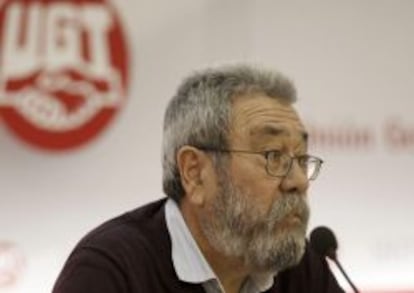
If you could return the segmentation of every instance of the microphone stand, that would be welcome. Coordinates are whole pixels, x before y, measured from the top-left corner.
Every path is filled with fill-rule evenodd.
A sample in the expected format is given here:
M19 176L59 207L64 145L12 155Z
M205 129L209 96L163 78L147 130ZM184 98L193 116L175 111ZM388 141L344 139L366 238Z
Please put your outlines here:
M336 251L335 249L329 249L327 253L327 257L331 259L337 266L345 278L352 288L355 293L360 293L360 292L353 283L345 271L340 263L337 258Z
M350 279L344 270L342 266L338 260L337 259L333 259L333 260L339 269L350 285L355 293L359 293L358 289L356 287Z

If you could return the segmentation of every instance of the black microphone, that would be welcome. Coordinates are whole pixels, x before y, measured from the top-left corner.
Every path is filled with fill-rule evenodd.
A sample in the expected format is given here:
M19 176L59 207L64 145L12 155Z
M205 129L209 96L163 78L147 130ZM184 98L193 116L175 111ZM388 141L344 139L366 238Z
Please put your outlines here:
M321 257L327 257L333 261L337 266L341 272L352 288L355 293L360 293L356 287L350 279L344 270L337 258L337 254L336 253L338 246L337 240L334 234L328 227L321 226L316 228L311 232L310 239L311 248Z

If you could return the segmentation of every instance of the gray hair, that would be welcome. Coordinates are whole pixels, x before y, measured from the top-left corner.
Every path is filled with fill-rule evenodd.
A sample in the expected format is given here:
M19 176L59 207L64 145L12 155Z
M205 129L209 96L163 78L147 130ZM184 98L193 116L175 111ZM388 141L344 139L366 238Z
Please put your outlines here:
M163 155L162 159L163 173L163 189L165 194L179 203L185 193L182 184L176 160L177 151L184 145L203 146L214 148L229 148L228 136L230 128L232 102L238 97L262 94L289 103L294 103L296 99L296 91L294 85L286 77L279 73L246 65L232 65L196 72L185 79L179 87L176 94L170 101L165 112L163 132Z

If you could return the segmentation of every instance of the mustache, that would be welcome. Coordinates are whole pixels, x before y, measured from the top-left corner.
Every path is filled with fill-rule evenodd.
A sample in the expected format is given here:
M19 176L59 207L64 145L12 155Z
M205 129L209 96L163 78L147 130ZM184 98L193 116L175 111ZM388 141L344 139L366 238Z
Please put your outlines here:
M268 223L272 226L276 225L281 222L286 218L290 216L296 216L299 218L303 225L307 225L310 215L310 211L308 203L306 199L305 195L300 194L295 192L296 193L284 193L273 202L268 214Z

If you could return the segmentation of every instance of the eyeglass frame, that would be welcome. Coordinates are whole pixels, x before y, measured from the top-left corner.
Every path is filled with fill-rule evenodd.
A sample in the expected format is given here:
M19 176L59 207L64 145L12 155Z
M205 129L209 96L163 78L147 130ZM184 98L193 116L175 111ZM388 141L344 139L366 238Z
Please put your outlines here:
M230 149L224 149L212 147L204 146L193 146L198 149L209 152L230 153L238 153L253 154L262 155L266 160L266 171L269 176L279 178L283 178L287 176L291 170L293 164L293 160L298 160L298 164L301 158L306 158L309 163L309 159L313 159L316 163L315 168L313 173L311 177L306 176L308 181L314 181L318 176L320 172L321 167L324 162L321 158L311 155L307 154L296 156L292 156L279 150L273 149L261 151L240 150ZM275 175L269 172L269 156L272 154L276 154L280 156L280 157L285 156L289 157L290 161L288 166L284 175Z

